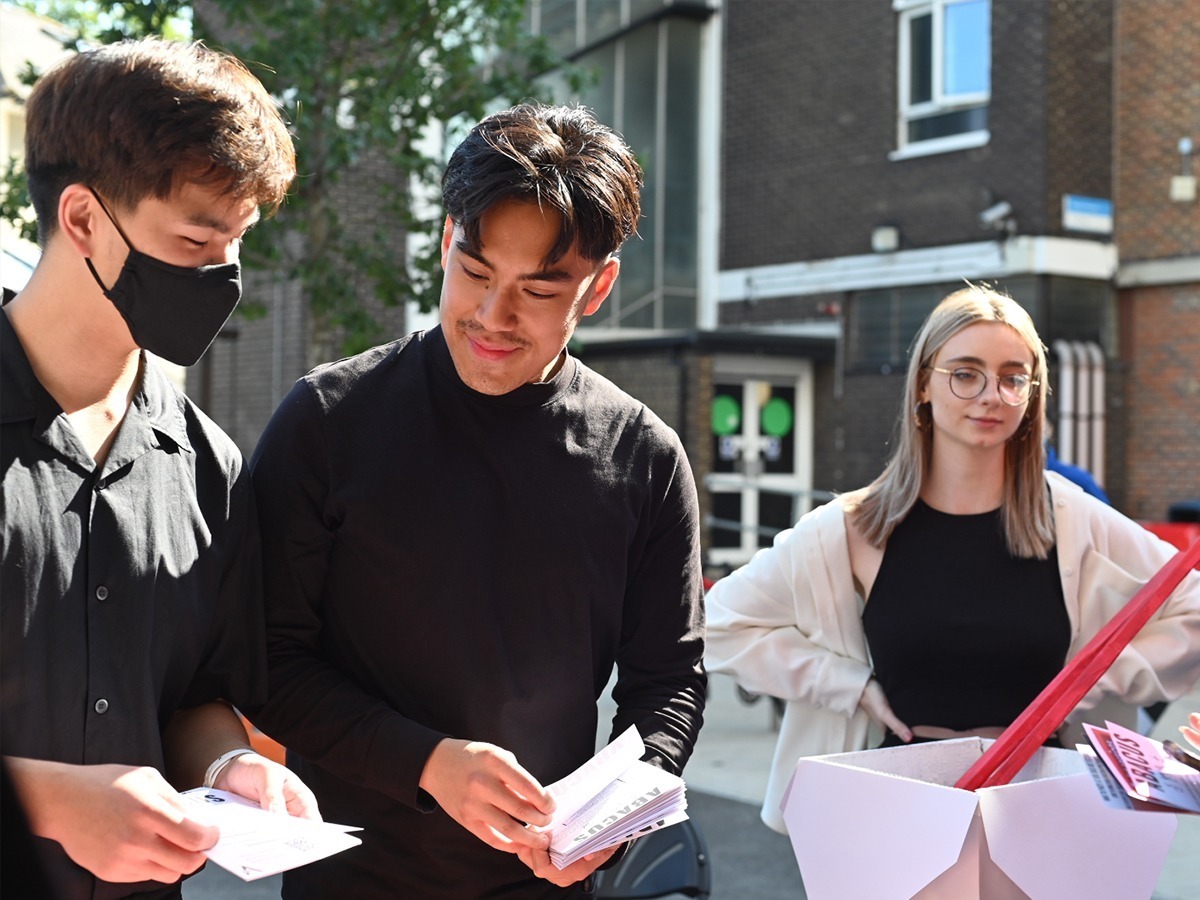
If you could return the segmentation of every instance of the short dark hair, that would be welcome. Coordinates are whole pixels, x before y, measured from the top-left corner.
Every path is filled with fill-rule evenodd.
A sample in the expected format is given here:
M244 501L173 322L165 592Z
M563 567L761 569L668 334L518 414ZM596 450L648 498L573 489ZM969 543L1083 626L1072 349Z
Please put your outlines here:
M26 103L25 166L43 245L57 226L57 205L63 189L74 182L87 184L112 203L129 208L151 196L164 200L185 183L200 183L255 202L271 211L277 209L295 175L295 150L278 106L257 78L235 57L202 45L149 38L116 43L71 56L37 80Z
M478 123L453 153L443 177L443 203L449 217L463 229L468 243L478 248L481 216L503 199L536 202L560 213L560 233L547 261L556 262L575 245L583 258L597 262L611 255L637 230L643 174L631 150L615 132L599 122L585 108L524 103L490 116Z

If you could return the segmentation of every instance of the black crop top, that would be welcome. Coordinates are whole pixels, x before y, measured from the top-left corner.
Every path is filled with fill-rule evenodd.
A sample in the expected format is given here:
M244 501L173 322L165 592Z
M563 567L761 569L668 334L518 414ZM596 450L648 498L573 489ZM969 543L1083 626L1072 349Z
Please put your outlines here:
M921 725L960 729L1009 725L1063 667L1070 643L1070 626L1059 577L1056 548L1046 560L1016 558L1009 553L1001 527L1000 511L970 515L953 515L937 511L919 501L890 536L862 618L876 676L898 718L911 727Z

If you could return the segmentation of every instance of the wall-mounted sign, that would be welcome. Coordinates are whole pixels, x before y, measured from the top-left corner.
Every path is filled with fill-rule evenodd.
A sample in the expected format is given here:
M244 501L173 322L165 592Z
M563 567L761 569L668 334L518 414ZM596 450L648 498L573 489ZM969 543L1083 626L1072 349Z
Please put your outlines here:
M1062 221L1064 229L1099 234L1111 235L1113 231L1113 205L1112 200L1078 195L1064 194L1062 198Z

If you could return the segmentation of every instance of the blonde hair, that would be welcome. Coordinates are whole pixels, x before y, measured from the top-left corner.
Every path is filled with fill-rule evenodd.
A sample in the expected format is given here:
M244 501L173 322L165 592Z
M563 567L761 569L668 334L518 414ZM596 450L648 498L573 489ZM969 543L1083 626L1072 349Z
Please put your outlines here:
M1045 466L1044 434L1046 397L1048 393L1046 351L1028 314L1014 299L988 286L970 284L944 298L929 316L912 344L904 398L896 430L896 449L882 473L871 484L846 500L846 510L869 543L882 548L898 523L905 518L917 500L932 457L933 435L928 404L920 404L920 395L930 376L927 368L946 342L966 327L981 322L997 322L1011 327L1023 340L1034 356L1033 379L1039 383L1032 390L1024 418L1005 448L1005 473L1001 520L1009 551L1016 557L1046 559L1054 543L1052 515L1043 473Z

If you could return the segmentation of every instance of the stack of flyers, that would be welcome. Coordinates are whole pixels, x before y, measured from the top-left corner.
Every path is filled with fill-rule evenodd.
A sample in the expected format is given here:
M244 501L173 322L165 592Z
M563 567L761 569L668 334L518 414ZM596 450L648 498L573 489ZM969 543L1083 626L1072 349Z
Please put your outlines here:
M550 859L557 868L563 869L584 856L630 840L657 829L683 821L687 818L685 786L681 778L642 761L645 747L635 727L631 727L586 764L567 777L546 788L556 799L556 812L548 829L551 835Z
M1200 813L1200 770L1178 760L1159 742L1111 722L1106 722L1106 729L1086 724L1084 728L1092 747L1080 743L1077 748L1084 757L1089 771L1106 804L1116 808L1189 813Z

